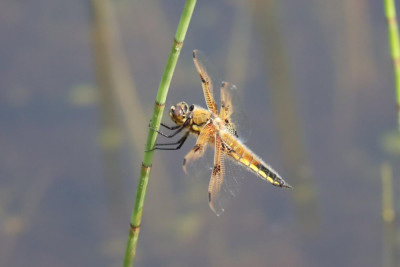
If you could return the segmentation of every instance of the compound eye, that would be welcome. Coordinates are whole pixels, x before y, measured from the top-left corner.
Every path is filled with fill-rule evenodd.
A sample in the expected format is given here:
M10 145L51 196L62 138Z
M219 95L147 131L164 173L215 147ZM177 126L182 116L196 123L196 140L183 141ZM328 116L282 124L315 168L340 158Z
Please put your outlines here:
M189 107L189 111L193 111L194 109L194 105L192 105Z
M188 110L188 106L186 105L184 105L184 111L186 114Z
M175 117L179 117L182 116L183 111L181 107L177 107L174 111L175 112L173 112Z

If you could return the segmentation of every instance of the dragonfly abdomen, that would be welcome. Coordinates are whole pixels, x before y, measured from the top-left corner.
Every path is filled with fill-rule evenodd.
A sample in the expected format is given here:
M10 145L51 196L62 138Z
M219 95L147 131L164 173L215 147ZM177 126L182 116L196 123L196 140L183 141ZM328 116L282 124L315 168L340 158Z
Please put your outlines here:
M272 185L282 187L291 188L291 186L282 179L279 174L264 162L248 148L238 140L230 135L229 141L231 141L226 144L229 146L228 153L232 158L243 165L249 170L256 174L263 179L271 183Z

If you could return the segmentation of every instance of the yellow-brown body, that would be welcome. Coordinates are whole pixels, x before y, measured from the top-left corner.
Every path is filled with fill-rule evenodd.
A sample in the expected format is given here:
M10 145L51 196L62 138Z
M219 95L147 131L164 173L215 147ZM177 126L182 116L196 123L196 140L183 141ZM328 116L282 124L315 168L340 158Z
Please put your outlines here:
M191 133L198 135L204 126L212 119L219 132L222 141L226 149L224 151L226 155L236 162L242 164L244 167L253 172L265 180L276 186L285 186L285 182L280 178L279 174L268 165L240 141L226 126L227 122L222 122L220 118L208 110L198 106L195 106L192 112L193 116L191 121L187 127L190 127ZM216 139L211 137L209 140L209 145L213 145Z
M255 173L272 184L276 186L285 186L282 182L283 180L279 178L278 173L265 163L239 140L228 131L224 131L221 137L222 141L228 146L228 150L227 154L234 160L242 164L249 170Z
M208 122L211 117L212 113L208 110L201 107L195 106L193 110L193 116L192 120L190 124L190 128L193 133L198 135L203 127Z

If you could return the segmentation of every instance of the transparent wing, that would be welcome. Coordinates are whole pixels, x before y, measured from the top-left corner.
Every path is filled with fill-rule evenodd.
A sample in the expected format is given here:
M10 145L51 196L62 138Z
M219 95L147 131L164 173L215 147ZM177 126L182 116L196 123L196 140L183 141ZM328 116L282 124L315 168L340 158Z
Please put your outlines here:
M215 137L215 143L214 164L212 170L208 191L209 197L209 204L212 211L218 216L224 211L224 210L219 200L219 196L225 173L225 167L223 154L222 149L222 142L218 132Z
M252 177L253 175L240 165L236 162L223 151L215 152L214 159L214 164L211 170L212 171L209 187L209 201L210 207L218 217L229 205L231 201L236 195L240 190L242 184L247 177ZM217 142L215 148L217 150Z
M241 100L243 99L243 92L240 90L233 84L229 82L221 82L220 77L215 70L209 60L204 53L198 50L193 50L193 59L197 70L201 78L204 96L208 109L212 111L216 114L218 114L216 103L221 103L222 107L224 101L229 108L221 108L219 114L223 119L227 118L230 123L229 127L236 129L236 133L242 142L246 142L250 138L251 118L246 113L247 108L244 107ZM220 86L220 90L216 88Z
M206 67L205 60L206 62L205 57L200 51L194 49L193 54L193 60L201 79L204 96L208 109L214 113L217 114L217 105L214 98L213 81Z
M214 132L213 126L210 126L203 130L203 135L198 137L196 144L186 157L185 156L186 162L184 169L188 176L197 180L209 180L209 186L208 199L211 210L218 216L223 213L225 208L228 207L233 197L240 191L241 185L246 177L256 177L251 173L232 157L228 155L226 148L222 148L222 142L220 137ZM204 142L206 136L210 138L215 140L213 141L209 139L208 142ZM202 149L197 149L199 144ZM212 145L211 149L207 148Z
M237 137L243 142L247 141L250 135L250 128L251 123L249 117L247 116L241 100L243 96L240 90L233 84L229 82L222 82L221 87L221 102L220 117L226 122L226 126L231 133Z
M221 89L221 102L220 115L219 113L220 118L224 121L225 125L229 132L237 137L238 137L238 133L237 132L235 123L231 119L233 112L234 107L233 107L231 95L228 89L231 85L230 83L226 82L222 82Z
M226 119L230 119L233 112L233 108L231 95L228 88L232 85L228 82L222 82L221 87L221 102L220 115L221 119L225 120Z
M187 166L193 161L197 160L203 156L206 150L209 143L213 143L213 139L215 135L215 129L214 125L210 124L206 124L200 132L200 133L197 139L195 146L188 152L183 161L183 169L188 175Z

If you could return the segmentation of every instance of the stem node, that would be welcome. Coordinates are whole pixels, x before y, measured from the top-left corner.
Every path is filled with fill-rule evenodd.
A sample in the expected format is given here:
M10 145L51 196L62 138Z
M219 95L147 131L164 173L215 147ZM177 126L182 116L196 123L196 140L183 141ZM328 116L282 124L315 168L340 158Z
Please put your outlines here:
M127 240L123 266L125 267L132 266L136 252L137 242L139 235L143 209L146 190L152 165L153 153L150 149L153 148L156 141L157 133L150 128L147 139L146 146L146 152L144 154L140 175L137 188L135 204L131 215L129 235ZM173 74L183 43L193 12L197 0L186 0L177 29L172 47L158 90L151 122L153 128L158 129L160 125L166 98Z

